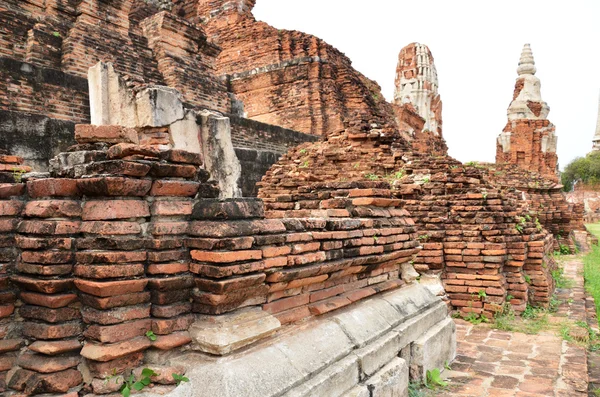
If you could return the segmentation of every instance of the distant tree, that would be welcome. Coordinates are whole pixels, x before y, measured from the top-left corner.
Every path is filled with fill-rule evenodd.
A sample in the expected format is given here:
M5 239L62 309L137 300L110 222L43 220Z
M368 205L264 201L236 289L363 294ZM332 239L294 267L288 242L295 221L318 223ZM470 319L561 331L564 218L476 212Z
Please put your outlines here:
M564 171L561 175L561 180L564 187L564 190L568 192L572 190L575 183L577 182L581 182L588 185L592 185L600 183L600 152L593 152L583 157L578 157L566 166Z

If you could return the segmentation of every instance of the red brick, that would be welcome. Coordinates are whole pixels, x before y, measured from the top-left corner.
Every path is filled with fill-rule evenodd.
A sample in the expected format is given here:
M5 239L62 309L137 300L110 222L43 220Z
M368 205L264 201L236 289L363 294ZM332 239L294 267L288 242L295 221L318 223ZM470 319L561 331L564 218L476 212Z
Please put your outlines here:
M101 282L79 279L75 279L75 286L81 291L88 294L104 298L104 297L119 296L143 291L148 281L144 279L138 280L131 280L113 281Z
M299 306L308 305L310 298L310 294L304 294L288 298L282 299L263 305L263 309L269 313L273 314L294 308Z
M188 329L194 321L194 316L190 314L172 318L166 319L154 319L152 322L152 331L159 335L164 335L172 333L176 331L184 331Z
M152 205L151 212L153 216L170 216L191 215L193 206L191 201L170 201L157 200Z
M137 131L134 129L116 125L100 125L78 124L75 127L75 138L78 143L93 143L97 142L116 143L130 143L137 144L139 141Z
M23 368L43 373L52 373L61 371L75 367L82 361L78 355L72 355L56 357L37 354L26 353L21 355L18 361L18 365Z
M144 179L136 179L120 177L98 177L94 178L77 179L77 186L83 194L90 196L128 196L139 197L147 195L152 185L152 181Z
M189 265L186 261L186 263L170 263L152 264L148 265L147 272L152 275L167 275L181 273L189 271Z
M145 350L151 346L149 339L144 336L129 340L109 345L101 345L91 342L87 342L81 351L82 356L90 360L104 362L111 361L135 353Z
M157 340L152 342L152 347L162 350L170 350L187 344L192 341L190 337L188 332L176 332L168 335L161 335Z
M97 279L102 279L118 277L132 277L144 275L144 264L109 265L91 265L87 264L85 265L75 265L73 274L79 277Z
M119 295L107 297L104 298L86 294L80 294L80 299L82 303L96 309L108 309L118 307L142 304L150 301L150 292L140 292L138 293L127 293Z
M158 180L153 182L151 190L149 195L156 196L169 196L190 197L195 196L199 189L200 185L198 182L186 181Z
M81 226L81 232L84 233L104 235L115 235L138 234L141 232L141 227L139 223L135 222L131 222L115 221L111 222L93 221L88 222L83 222Z
M83 319L86 323L95 323L103 325L108 325L121 323L127 321L146 318L150 316L150 304L143 305L131 306L114 308L110 310L99 310L89 307L82 307L81 312Z
M49 295L22 291L19 295L20 299L27 303L40 306L51 308L57 308L64 307L77 300L77 294L70 294Z
M17 229L19 233L48 235L62 235L79 233L81 226L81 222L77 221L44 221L30 220L32 221L25 220L20 223Z
M132 251L108 251L100 252L94 251L96 252L76 252L76 259L78 264L107 263L126 263L141 262L145 261L147 257L147 253L143 251L142 252Z
M258 250L236 251L227 252L205 251L192 250L191 255L192 259L200 262L223 263L228 263L240 261L244 261L260 259L262 258L262 251Z
M73 279L45 280L38 279L21 276L11 276L11 281L19 286L24 289L35 292L39 292L43 293L50 294L61 292L71 289L73 286Z
M25 262L31 263L46 264L59 264L68 263L73 260L74 256L71 252L65 251L23 251L21 255L21 259Z
M24 322L22 329L25 336L31 337L37 339L60 339L78 336L82 330L80 322L59 324L48 324L28 322Z
M77 339L67 339L69 340L49 341L36 341L28 346L28 349L35 352L47 355L55 355L81 349L82 345Z
M115 325L102 326L100 325L92 325L88 327L84 333L84 335L88 338L94 339L104 343L114 343L134 338L138 336L144 336L146 332L150 330L151 326L151 319L142 319Z
M184 234L187 232L189 224L188 222L173 222L164 221L160 222L155 222L151 223L148 230L151 234L156 236L171 235Z
M320 315L328 312L334 310L341 308L352 303L348 298L344 297L335 297L322 301L309 305L309 309L312 315Z
M15 216L20 214L24 204L20 201L14 200L8 200L4 201L0 201L0 216Z
M27 188L29 196L33 198L50 197L76 197L80 195L76 180L72 179L62 179L48 178L46 179L42 179L32 180L27 182Z
M0 198L4 199L5 198L20 196L24 194L26 187L25 183L0 183Z
M145 217L150 216L149 206L145 201L131 200L112 200L108 201L88 201L83 204L83 211L82 218L84 221L95 220L102 220L121 219Z
M79 217L82 211L81 206L77 201L67 200L44 200L42 201L32 201L27 203L25 207L24 214L30 217L50 218L67 217Z

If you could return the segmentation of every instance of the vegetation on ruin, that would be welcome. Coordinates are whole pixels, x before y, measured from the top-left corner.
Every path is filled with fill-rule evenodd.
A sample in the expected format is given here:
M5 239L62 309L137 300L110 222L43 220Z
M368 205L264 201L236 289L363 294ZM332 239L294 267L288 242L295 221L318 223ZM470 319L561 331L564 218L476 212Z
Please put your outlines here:
M564 187L564 190L568 192L572 190L576 182L580 182L591 185L600 183L600 152L595 152L590 153L584 157L579 157L575 159L567 165L561 175L561 181Z
M154 376L158 376L159 374L149 368L144 368L141 373L140 378L136 380L136 377L132 370L128 370L129 376L116 375L116 370L113 370L113 375L106 378L106 383L113 381L117 384L121 383L120 394L124 397L129 397L132 392L132 390L141 391L152 383L151 378ZM189 382L189 378L176 373L172 373L172 377L178 387L183 382Z
M590 252L583 258L584 264L584 276L586 289L592 296L596 302L600 302L600 247L596 245L593 245ZM586 225L589 231L599 238L600 238L600 223L592 224ZM596 304L596 309L597 315L600 316L600 305Z
M437 394L438 391L447 387L448 383L443 378L441 369L437 368L434 368L426 371L425 381L413 381L409 383L408 390L408 397L428 397ZM444 368L450 370L451 368L446 361Z

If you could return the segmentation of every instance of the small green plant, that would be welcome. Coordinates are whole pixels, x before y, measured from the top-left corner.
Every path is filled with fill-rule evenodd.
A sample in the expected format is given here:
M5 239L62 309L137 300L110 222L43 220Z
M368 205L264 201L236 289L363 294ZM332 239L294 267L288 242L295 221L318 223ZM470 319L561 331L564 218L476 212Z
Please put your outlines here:
M476 161L470 161L464 164L467 166L477 166L478 164L478 162Z
M490 321L489 320L486 316L482 315L472 312L470 312L467 316L463 318L464 320L469 322L474 325L477 325L483 323L487 323Z
M521 235L523 232L524 228L526 225L526 221L525 217L516 216L517 223L515 224L515 228Z
M152 330L148 330L145 334L145 335L148 339L152 341L156 341L157 340L157 336Z
M506 302L510 302L513 298L514 300L514 296L513 296L509 294L506 297Z
M408 396L411 397L427 397L427 392L422 382L418 381L414 381L409 383L408 388Z
M365 175L366 178L372 181L375 181L379 179L379 176L375 174L371 173Z
M529 214L526 214L525 217L527 221L531 221L532 218L531 217Z
M307 160L303 162L299 167L300 168L308 168L309 166L309 161Z
M13 168L13 178L16 184L17 183L21 183L23 175L25 172L24 170L16 168Z
M559 251L561 255L569 255L571 253L569 247L566 245L559 243Z
M441 376L441 372L439 368L434 368L426 371L426 387L430 389L435 389L441 387L445 387L449 384L443 380Z
M52 32L52 35L55 37L60 38L61 36L60 32L56 31Z
M354 169L358 169L360 167L360 163L355 163L353 166Z
M375 235L373 237L374 242L377 243L378 239L378 237L379 236Z
M565 323L563 323L560 328L559 331L560 336L566 341L572 342L573 340L572 336L570 334L571 329L570 328L569 324Z
M561 289L563 289L572 288L574 284L573 280L566 277L565 277L564 273L564 269L562 267L558 267L557 269L551 271L551 275L555 282L556 288Z
M542 231L543 227L540 222L538 218L535 218L535 226L537 231L540 232Z
M531 285L531 283L532 281L530 276L524 273L523 276L525 280L526 283Z
M300 150L299 153L302 154L306 154L307 152L308 151L304 148Z
M120 390L122 397L129 397L132 389L139 391L143 390L147 386L151 383L151 377L158 375L153 370L145 367L142 371L140 380L136 381L135 376L132 372L127 378L123 378L123 384Z
M486 200L488 195L488 193L484 191L482 194L483 199Z
M172 376L175 381L176 381L176 385L178 386L183 382L189 382L189 380L188 378L184 376L179 374L173 373Z
M478 296L481 300L482 299L486 297L487 297L487 295L484 289L478 291Z
M424 179L423 177L423 181L424 183L428 183L430 182L430 178L429 177L425 177Z
M425 235L420 235L418 236L418 240L423 241L428 241L430 237L428 234L423 234Z
M447 362L449 361L445 361L444 366L445 369L447 370L451 370L451 367L449 363Z

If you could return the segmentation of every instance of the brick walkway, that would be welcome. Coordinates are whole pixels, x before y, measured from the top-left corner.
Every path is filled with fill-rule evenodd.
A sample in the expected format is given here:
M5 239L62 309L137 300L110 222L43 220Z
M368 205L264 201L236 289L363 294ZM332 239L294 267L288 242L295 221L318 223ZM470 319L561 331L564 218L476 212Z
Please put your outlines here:
M458 355L450 370L444 372L443 377L449 380L449 385L446 389L433 392L435 396L511 397L584 396L588 394L588 376L587 349L580 344L564 341L558 331L563 324L586 320L586 298L583 286L583 265L581 259L574 257L569 259L563 264L566 277L574 280L574 288L557 291L558 298L563 302L558 311L549 317L550 328L535 335L529 335L522 333L493 330L489 325L483 324L475 326L463 320L456 320L457 327Z

